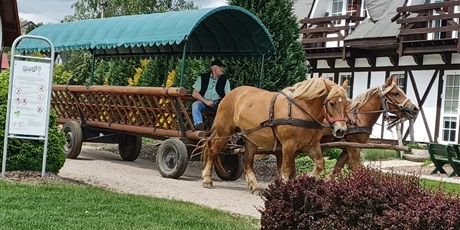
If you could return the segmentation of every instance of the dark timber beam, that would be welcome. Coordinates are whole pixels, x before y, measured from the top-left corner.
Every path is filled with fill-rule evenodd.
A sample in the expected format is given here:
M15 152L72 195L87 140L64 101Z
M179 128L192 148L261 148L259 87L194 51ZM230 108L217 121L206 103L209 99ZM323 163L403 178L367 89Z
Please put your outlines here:
M376 65L376 57L374 56L370 56L365 58L367 59L369 65L372 67L375 67Z
M390 54L389 59L393 66L399 66L399 56L397 55L391 55Z
M412 55L414 60L417 65L422 66L423 64L423 54L415 54L413 55Z
M355 66L355 58L347 58L345 59L348 65L352 68L356 67Z
M441 56L441 58L445 64L452 64L452 54L450 53L445 52L440 54Z
M329 67L333 69L335 68L335 59L326 59L326 61Z

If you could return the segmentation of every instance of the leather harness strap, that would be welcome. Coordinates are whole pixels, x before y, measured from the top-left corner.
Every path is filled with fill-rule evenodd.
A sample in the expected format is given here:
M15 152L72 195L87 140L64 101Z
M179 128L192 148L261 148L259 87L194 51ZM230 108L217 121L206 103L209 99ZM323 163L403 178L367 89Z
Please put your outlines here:
M276 141L275 142L274 149L276 149L278 141L276 134L275 126L282 125L289 125L307 128L314 129L321 129L327 126L320 122L314 117L304 109L296 102L290 97L286 94L281 91L272 98L269 111L269 119L265 121L260 123L260 125L251 129L242 131L236 133L238 137L244 136L245 135L256 131L266 127L271 127L274 137ZM279 94L283 94L288 100L288 118L274 118L274 106L277 98ZM298 108L305 114L309 116L315 120L313 121L309 121L301 119L292 118L292 103Z

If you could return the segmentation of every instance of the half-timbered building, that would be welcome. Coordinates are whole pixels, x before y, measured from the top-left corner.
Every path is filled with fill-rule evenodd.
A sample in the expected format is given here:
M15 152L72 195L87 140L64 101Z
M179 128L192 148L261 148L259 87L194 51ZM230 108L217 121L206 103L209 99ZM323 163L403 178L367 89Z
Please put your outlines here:
M329 78L340 84L346 79L350 80L349 93L351 99L371 87L383 84L386 78L394 74L398 75L400 85L412 101L419 106L421 110L414 124L414 133L411 137L417 142L460 143L460 113L459 109L460 97L460 47L459 36L460 0L313 0L309 12L295 11L301 22L302 44L310 66L311 76L316 77L321 76ZM394 130L386 130L384 118L373 128L372 139L389 140L396 140L397 136ZM407 121L402 127L402 138L407 141L411 138ZM297 6L309 5L311 1L298 0Z

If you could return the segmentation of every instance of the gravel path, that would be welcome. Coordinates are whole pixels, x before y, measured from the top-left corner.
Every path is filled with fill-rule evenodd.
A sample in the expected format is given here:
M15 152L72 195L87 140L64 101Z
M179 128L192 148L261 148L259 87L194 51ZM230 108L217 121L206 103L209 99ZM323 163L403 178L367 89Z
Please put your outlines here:
M144 152L143 157L131 162L122 161L120 157L112 151L111 147L106 147L99 145L84 145L80 156L76 159L67 159L63 167L60 171L58 175L62 177L80 181L93 185L101 186L113 191L131 194L138 194L156 197L187 201L241 215L250 216L260 218L260 214L257 209L263 207L263 201L260 196L249 193L243 176L236 181L228 182L220 180L217 176L213 175L215 189L206 189L201 187L201 164L198 162L190 162L184 175L178 179L169 179L161 177L157 170L153 161L145 158L149 158ZM261 182L262 186L267 187L268 182Z

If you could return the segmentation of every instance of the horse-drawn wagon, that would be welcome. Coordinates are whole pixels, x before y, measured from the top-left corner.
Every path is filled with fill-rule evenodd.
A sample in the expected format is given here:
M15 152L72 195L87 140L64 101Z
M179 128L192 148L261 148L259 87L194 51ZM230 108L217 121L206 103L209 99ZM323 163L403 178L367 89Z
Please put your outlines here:
M52 95L52 106L58 114L57 122L62 124L67 141L65 151L68 158L75 158L80 154L82 142L118 143L121 159L129 161L135 160L140 153L143 137L164 140L159 147L157 158L158 169L163 176L177 179L184 173L189 159L200 138L200 132L195 131L187 104L192 98L186 94L186 88L98 86L92 85L95 59L132 56L149 57L155 56L182 57L182 64L180 86L182 86L186 61L190 56L207 57L261 57L261 78L263 74L263 62L265 58L275 53L274 45L266 28L256 16L243 8L232 6L217 7L219 8L182 11L86 20L57 24L43 25L29 34L47 37L54 45L56 50L51 52L78 50L89 50L92 54L92 70L88 86L76 85L54 85ZM240 156L221 154L221 162L226 166L225 173L216 169L217 176L227 180L236 180L242 175L243 169ZM44 44L36 41L24 40L18 46L17 51L28 52L39 51L50 52Z

